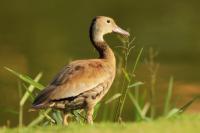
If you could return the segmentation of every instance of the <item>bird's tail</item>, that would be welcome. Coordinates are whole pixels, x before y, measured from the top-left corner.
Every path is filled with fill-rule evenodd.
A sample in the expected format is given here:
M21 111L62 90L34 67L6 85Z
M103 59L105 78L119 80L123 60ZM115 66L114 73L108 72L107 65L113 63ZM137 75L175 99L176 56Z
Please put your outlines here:
M52 89L51 88L53 87L48 87L46 88L40 92L38 96L37 96L32 104L32 108L37 110L38 109L43 109L48 107L49 105L50 97L49 99Z

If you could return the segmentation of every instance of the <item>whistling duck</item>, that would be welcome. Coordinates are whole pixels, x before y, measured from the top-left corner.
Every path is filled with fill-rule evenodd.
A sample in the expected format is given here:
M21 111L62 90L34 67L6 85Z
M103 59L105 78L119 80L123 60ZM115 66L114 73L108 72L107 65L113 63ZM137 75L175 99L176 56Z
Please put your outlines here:
M68 122L67 119L71 111L79 109L85 109L87 116L86 118L88 123L92 125L93 121L92 114L93 116L94 107L103 97L108 91L113 81L115 76L116 66L116 62L114 54L111 48L107 44L103 38L105 34L112 33L116 33L120 34L124 36L129 36L129 33L116 25L115 21L111 18L103 16L96 16L92 21L90 28L90 38L93 45L99 53L99 59L77 60L72 62L68 65L63 68L55 77L52 81L45 89L41 91L34 101L32 105L33 109L39 109L50 108L62 110L64 112L63 119L63 124L67 126Z

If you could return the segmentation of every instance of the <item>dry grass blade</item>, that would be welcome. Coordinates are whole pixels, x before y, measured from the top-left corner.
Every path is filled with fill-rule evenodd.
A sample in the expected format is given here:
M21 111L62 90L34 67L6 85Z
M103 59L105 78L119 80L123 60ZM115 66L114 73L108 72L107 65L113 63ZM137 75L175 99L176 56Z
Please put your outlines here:
M200 96L196 96L194 97L185 104L179 109L179 112L182 113L187 109L188 109L189 106L198 99L200 98Z

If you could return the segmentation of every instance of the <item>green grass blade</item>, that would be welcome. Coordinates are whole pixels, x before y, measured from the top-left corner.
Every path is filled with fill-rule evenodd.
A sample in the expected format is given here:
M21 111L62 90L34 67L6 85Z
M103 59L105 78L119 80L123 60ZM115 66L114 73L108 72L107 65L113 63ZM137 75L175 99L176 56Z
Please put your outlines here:
M61 112L57 110L56 110L54 111L53 111L52 115L53 119L55 119L57 125L62 125L63 121L62 119Z
M105 104L108 104L117 99L121 96L121 93L117 93L112 96L112 97L105 101Z
M36 125L40 123L40 122L47 116L43 115L43 112L42 114L41 114L31 122L28 126L29 127L35 126ZM50 110L52 109L47 109L44 113L47 114L52 111Z
M13 115L19 115L19 112L17 110L5 107L0 107L1 109L0 108L0 113L3 113L1 112L6 113L4 112L9 113Z
M126 80L130 82L130 78L128 73L123 67L122 71L126 79Z
M33 87L32 83L27 89L27 90L23 96L20 101L20 106L23 106L25 102L26 102L30 95L33 91L35 87L34 85ZM36 74L38 75L35 77L33 81L36 82L38 82L41 78L42 77L42 73L38 73L40 74Z
M143 108L142 111L142 115L145 116L146 116L148 111L149 111L150 107L150 103L146 103Z
M139 118L145 119L145 116L144 118L143 113L141 107L140 108L139 104L134 97L130 92L131 91L128 91L128 95L131 101L135 107L139 116L141 117Z
M23 107L21 106L19 106L19 113L18 118L19 124L18 122L19 127L22 127L23 125ZM18 89L19 93L18 91L19 95L19 99L21 99L22 95L22 86L20 80L18 83Z
M51 123L56 124L56 122L53 118L48 115L49 114L45 112L47 111L43 112L45 111L40 111L42 115L46 117Z
M141 48L135 62L133 66L132 74L134 74L139 61L143 51L143 48Z
M32 103L34 101L35 97L32 92L29 91L27 86L24 84L23 85L27 93L29 93L30 101ZM23 106L23 105L22 104L22 106Z
M169 84L166 97L164 108L164 114L166 115L168 112L170 108L170 101L172 96L173 82L174 82L173 77L170 77Z
M180 112L180 110L176 108L175 108L171 110L170 110L167 115L166 118L170 118L175 116L179 114Z
M34 87L39 89L40 90L41 90L45 87L39 83L36 82L28 76L26 75L21 74L9 68L5 67L4 68L10 72L15 75L22 80L34 86Z
M105 121L103 122L108 121L109 117L109 107L107 106L105 106L102 114L103 114L102 119L102 121Z
M75 110L73 111L72 112L73 116L74 114L75 120L81 124L85 123L83 122L86 121L85 114L84 116L81 110Z
M132 84L129 85L128 88L132 88L138 86L145 84L144 83L140 81L136 82Z
M99 109L100 109L101 103L99 103L95 106L94 110L93 119L95 119L97 117Z

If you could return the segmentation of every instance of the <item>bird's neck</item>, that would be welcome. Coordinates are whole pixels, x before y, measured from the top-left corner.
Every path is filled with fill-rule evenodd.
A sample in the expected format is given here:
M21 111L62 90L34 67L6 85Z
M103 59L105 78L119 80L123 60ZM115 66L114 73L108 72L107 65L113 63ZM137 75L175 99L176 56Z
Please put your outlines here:
M99 58L104 59L109 59L107 60L115 59L115 58L114 54L112 50L106 42L103 37L103 35L96 33L97 34L91 33L90 36L91 41L94 47L95 47L99 54Z

